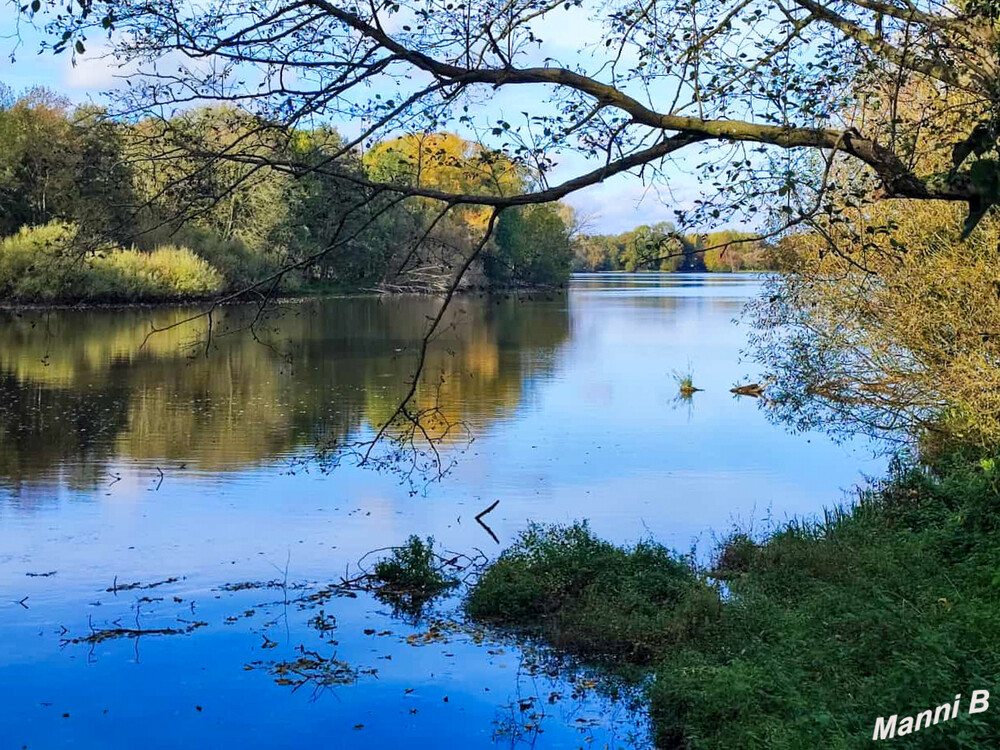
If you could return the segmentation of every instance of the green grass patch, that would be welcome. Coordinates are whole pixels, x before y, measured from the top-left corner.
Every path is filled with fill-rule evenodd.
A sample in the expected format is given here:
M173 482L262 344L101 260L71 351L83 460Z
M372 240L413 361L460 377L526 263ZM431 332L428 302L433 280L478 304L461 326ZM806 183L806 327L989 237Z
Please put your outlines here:
M690 636L719 614L718 594L700 579L689 559L649 541L625 549L596 538L585 523L548 527L532 525L488 568L471 589L465 605L469 616L499 624L537 627L557 646L585 654L621 657L633 663L646 663L676 641Z

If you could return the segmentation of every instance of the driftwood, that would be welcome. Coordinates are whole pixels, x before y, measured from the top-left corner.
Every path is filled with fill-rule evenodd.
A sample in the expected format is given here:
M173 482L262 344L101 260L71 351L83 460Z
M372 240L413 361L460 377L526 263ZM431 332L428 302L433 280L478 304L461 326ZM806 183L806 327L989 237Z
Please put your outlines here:
M482 519L496 508L500 501L498 499L485 509L475 516L476 521L490 536L494 540L496 544L500 544L499 539L493 531Z
M758 383L752 383L734 387L729 392L742 396L747 396L755 398L763 397L764 391L764 387Z

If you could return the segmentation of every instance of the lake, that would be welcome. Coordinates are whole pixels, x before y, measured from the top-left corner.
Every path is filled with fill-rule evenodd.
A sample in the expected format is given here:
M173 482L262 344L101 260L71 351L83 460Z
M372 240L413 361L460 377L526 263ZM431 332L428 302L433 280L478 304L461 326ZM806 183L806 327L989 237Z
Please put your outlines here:
M453 747L645 747L645 718L626 692L616 695L580 665L557 663L540 647L457 621L457 596L414 616L366 594L315 596L372 549L401 544L411 534L433 537L444 550L495 557L529 523L588 519L596 534L624 543L648 536L703 557L734 524L757 529L843 501L844 491L885 466L867 444L836 444L822 434L792 434L769 422L757 399L735 397L728 389L755 378L754 363L740 361L749 330L735 321L762 281L751 275L575 275L567 293L458 298L429 351L415 404L438 410L455 427L441 452L448 474L438 481L398 463L391 472L314 460L319 448L367 440L404 396L419 340L438 302L423 297L341 297L290 303L256 321L254 307L228 307L213 316L213 336L206 347L204 319L147 336L192 314L185 308L0 313L0 730L4 747ZM691 370L700 392L680 399L674 374ZM481 525L473 517L498 500Z

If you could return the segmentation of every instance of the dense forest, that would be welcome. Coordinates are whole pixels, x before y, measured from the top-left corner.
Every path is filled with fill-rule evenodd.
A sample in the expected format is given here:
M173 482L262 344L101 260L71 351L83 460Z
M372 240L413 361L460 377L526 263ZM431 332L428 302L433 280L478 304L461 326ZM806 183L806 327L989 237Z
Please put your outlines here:
M145 301L215 297L257 285L261 291L293 292L311 289L387 288L431 292L443 284L456 260L469 252L483 231L487 215L481 207L456 207L439 220L430 201L419 198L401 201L316 173L303 175L204 156L237 142L278 162L286 156L318 165L343 150L344 141L332 127L290 131L270 127L235 107L205 107L183 112L165 121L147 118L132 122L110 118L96 106L77 106L41 87L17 97L0 87L0 298L14 302ZM534 177L505 159L448 132L400 137L348 155L356 177L412 183L436 188L501 194L524 189ZM465 284L480 288L561 284L567 279L572 257L569 209L556 203L506 210ZM409 269L405 282L397 285L398 270L410 261L406 251L421 240L423 267Z

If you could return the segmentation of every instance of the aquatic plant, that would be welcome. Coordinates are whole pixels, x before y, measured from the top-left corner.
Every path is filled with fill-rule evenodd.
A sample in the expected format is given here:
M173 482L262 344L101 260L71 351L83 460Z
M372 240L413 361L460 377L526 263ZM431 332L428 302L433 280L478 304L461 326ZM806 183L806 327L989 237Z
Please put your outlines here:
M392 549L390 556L380 560L375 564L370 578L376 582L375 595L390 604L398 615L413 621L419 619L426 604L434 598L459 584L458 580L445 572L448 563L435 553L433 536L423 540L412 534L404 545Z
M382 584L382 593L389 591L400 593L422 594L430 596L457 585L458 581L444 573L442 562L434 551L434 540L432 536L423 541L417 535L411 535L405 544L399 547L393 548L390 556L379 561L374 565L373 577Z
M684 398L690 398L694 393L703 390L694 386L693 369L689 361L687 367L684 371L673 371L672 376L677 383L680 397Z

